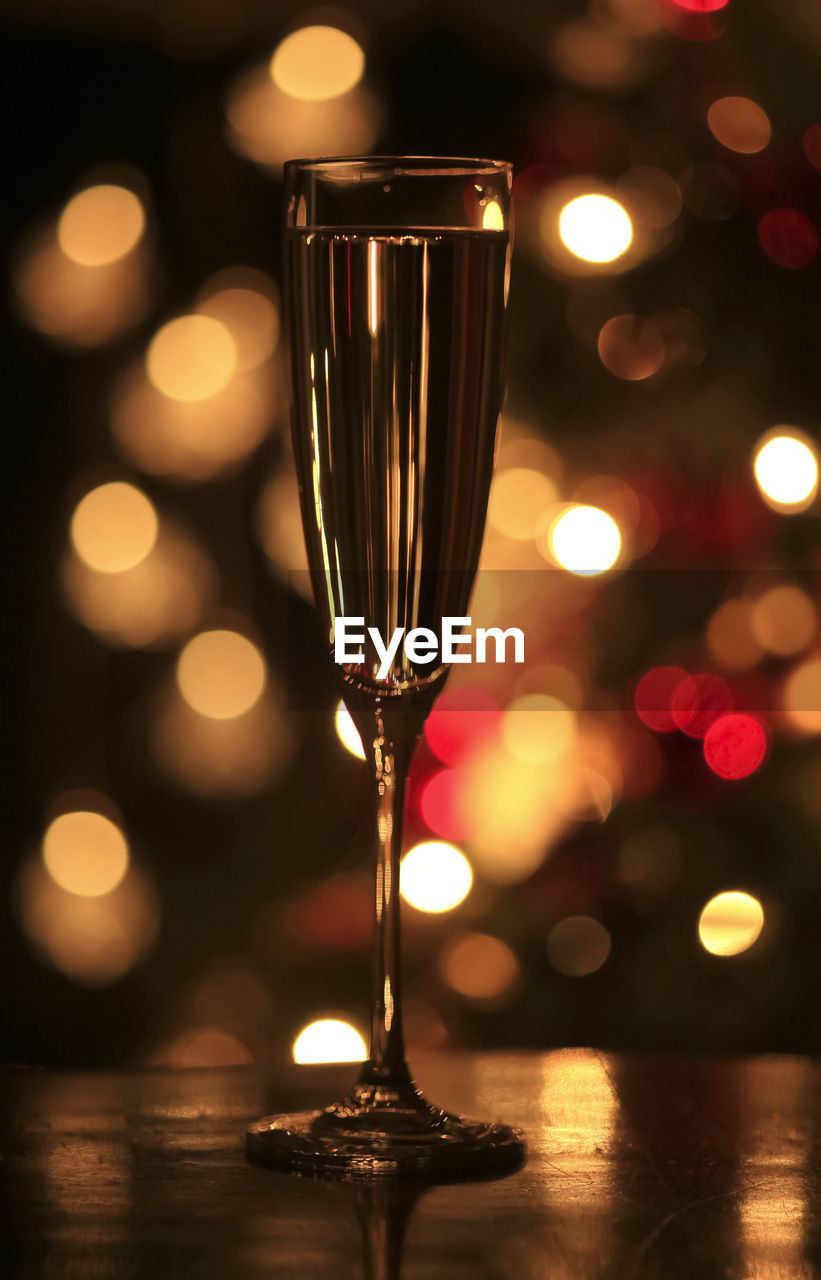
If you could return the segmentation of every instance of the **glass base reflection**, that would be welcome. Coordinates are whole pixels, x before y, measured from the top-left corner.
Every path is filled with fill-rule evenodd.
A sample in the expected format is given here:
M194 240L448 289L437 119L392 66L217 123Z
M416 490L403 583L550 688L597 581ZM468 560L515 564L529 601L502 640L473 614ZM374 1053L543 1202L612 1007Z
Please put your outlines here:
M513 1127L464 1118L443 1111L429 1104L415 1088L397 1090L360 1083L344 1101L324 1109L265 1117L249 1127L245 1147L249 1160L282 1170L320 1176L384 1176L413 1175L435 1181L503 1172L521 1166L525 1157L525 1135Z

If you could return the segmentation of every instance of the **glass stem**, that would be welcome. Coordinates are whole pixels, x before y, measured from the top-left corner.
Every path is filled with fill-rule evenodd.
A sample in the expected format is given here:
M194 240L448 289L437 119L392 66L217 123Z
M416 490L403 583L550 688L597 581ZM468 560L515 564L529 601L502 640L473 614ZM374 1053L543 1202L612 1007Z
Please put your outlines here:
M400 860L406 783L411 750L403 749L405 744L386 734L384 718L377 712L375 736L372 747L377 796L377 835L375 897L375 923L370 1055L362 1070L359 1083L401 1089L411 1082L405 1058L401 1013L400 973L401 967L400 890Z

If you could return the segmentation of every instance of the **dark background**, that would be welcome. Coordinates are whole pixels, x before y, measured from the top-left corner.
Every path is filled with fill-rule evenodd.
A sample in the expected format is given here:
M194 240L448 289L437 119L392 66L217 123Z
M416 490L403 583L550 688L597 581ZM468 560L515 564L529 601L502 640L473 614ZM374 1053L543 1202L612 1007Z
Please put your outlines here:
M564 468L564 496L591 473L614 476L655 505L660 537L626 572L579 587L567 628L533 608L538 661L580 671L588 713L605 723L629 786L598 817L563 822L531 873L507 885L481 874L464 906L437 917L406 911L410 1044L593 1045L692 1050L818 1050L821 1040L815 995L821 951L819 842L821 759L816 738L791 732L778 703L786 675L813 652L762 659L736 679L735 700L767 723L768 759L750 778L727 782L709 773L699 743L681 733L654 735L634 715L632 688L646 669L664 663L722 672L704 642L709 620L724 599L788 580L817 600L817 506L795 516L773 513L757 494L750 469L756 439L773 424L790 423L812 436L817 424L819 263L787 268L764 253L756 229L767 210L793 208L821 227L821 178L801 144L820 116L821 21L809 5L732 1L716 15L688 14L675 4L360 5L341 12L250 2L157 4L7 6L0 58L4 142L2 220L8 283L4 321L7 587L5 616L8 759L0 951L4 1061L85 1064L170 1060L203 1064L264 1056L326 1012L366 1024L370 785L364 767L342 749L333 731L333 699L310 609L260 547L253 512L270 476L287 476L287 394L279 382L265 438L238 463L199 483L143 473L123 454L109 431L109 388L164 320L188 307L210 274L239 262L280 280L280 175L232 149L225 128L225 97L246 69L263 63L288 30L325 16L357 33L367 51L366 84L381 104L383 123L367 149L383 154L500 155L515 163L523 233L514 258L508 416L551 445ZM213 606L248 618L280 693L281 761L251 794L193 793L156 763L150 727L188 633L141 648L106 645L69 608L59 580L70 514L101 468L141 486L210 555L218 579ZM21 878L64 794L90 788L113 799L149 895L156 936L116 980L66 974L25 926ZM86 347L38 333L13 284L31 237L94 174L114 164L142 176L153 257L150 306L111 340ZM674 176L707 161L730 175L727 205L686 200L669 242L622 273L580 276L534 251L528 211L554 185L584 174L612 187L630 166L652 164ZM695 321L702 353L639 382L612 376L578 314L617 315L632 308L640 315L683 308ZM492 1000L461 996L442 978L442 948L466 929L499 938L517 959L519 978ZM711 957L698 942L697 917L709 898L727 888L755 893L765 908L765 931L747 954ZM731 93L751 97L768 111L774 138L760 155L737 155L721 146L704 123L709 102ZM546 941L561 919L581 916L604 924L612 945L607 961L582 977L556 971ZM564 65L560 32L578 21L634 50L626 76ZM409 841L431 838L417 805L424 780L440 766L421 748L409 807ZM287 689L321 680L325 710L289 711ZM511 558L508 572L540 572L537 561Z

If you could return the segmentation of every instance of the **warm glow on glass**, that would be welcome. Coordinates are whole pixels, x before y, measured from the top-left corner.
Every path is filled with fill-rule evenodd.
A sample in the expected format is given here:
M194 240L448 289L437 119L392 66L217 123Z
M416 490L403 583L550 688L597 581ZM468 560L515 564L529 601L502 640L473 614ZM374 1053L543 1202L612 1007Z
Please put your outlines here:
M808 443L792 435L778 434L771 437L757 449L754 464L755 479L765 499L778 508L804 508L814 497L818 483L818 464L815 452Z
M759 152L767 146L771 138L771 128L768 116L760 106L748 98L739 96L729 96L717 100L710 107L707 114L708 125L715 138L728 149L739 153L750 154Z
M158 519L154 506L146 495L129 483L111 482L93 489L80 501L73 514L70 526L71 540L80 559L92 569L105 573L119 573L132 568L145 560L155 545L158 533Z
M567 752L574 744L576 737L576 714L557 699L549 695L529 694L516 699L502 715L502 740L509 753L515 758L529 764L547 764Z
M473 932L456 937L446 945L439 959L439 972L444 982L461 996L480 1001L494 1001L511 991L520 976L520 966L514 951L501 940L488 934Z
M568 507L554 522L549 532L549 547L555 560L566 570L582 576L592 576L610 569L617 561L621 547L621 538L618 526L611 516L597 507L585 505Z
M353 1026L339 1019L322 1019L310 1023L298 1036L293 1047L293 1059L298 1064L348 1062L364 1061L367 1057L367 1049L363 1039Z
M788 721L792 727L804 733L812 734L821 733L821 659L813 658L794 669L786 681L783 691L783 708Z
M146 354L146 370L151 383L162 393L174 400L195 401L207 399L221 391L229 382L237 367L237 347L226 325L209 315L190 314L182 316L163 325L152 338Z
M145 227L145 217L142 205L134 193L120 186L107 184L90 187L74 196L65 207L58 222L57 233L59 245L65 255L76 263L86 266L102 266L117 261L131 251L141 238Z
M504 230L504 219L502 211L498 203L491 201L484 208L482 218L482 225L484 230Z
M717 895L706 904L701 913L698 925L699 940L706 951L719 956L733 956L748 950L760 936L764 923L764 912L761 903L749 893L738 891L726 891Z
M576 977L588 976L602 967L608 958L611 950L611 935L604 925L592 917L581 915L568 917L555 924L548 937L547 948L550 962L557 971L567 976Z
M400 885L401 896L417 910L429 913L439 913L454 909L465 899L471 888L473 876L470 865L462 852L452 844L436 841L429 841L418 844L407 853L401 862Z
M755 601L751 616L752 629L756 639L763 649L781 656L787 656L798 653L811 642L817 630L818 618L815 606L807 593L795 585L783 584L771 588Z
M324 25L310 25L289 34L277 47L270 61L270 75L279 88L295 98L311 101L321 101L342 95L358 84L362 77L365 65L364 51L352 37L335 27Z
M129 855L126 839L118 827L99 812L78 811L64 814L54 819L45 833L42 849L44 863L54 881L62 888L73 894L85 897L95 897L110 893L120 882L128 869Z
M601 263L614 261L628 249L632 240L632 225L627 212L619 202L610 197L599 194L588 194L573 199L562 209L559 220L559 232L564 245L576 256L588 262Z
M366 757L359 732L344 702L340 700L335 715L335 727L338 738L347 751L356 757L364 760Z
M490 491L487 520L490 527L515 540L524 540L532 538L546 510L555 502L557 495L556 487L550 478L541 472L527 468L512 467L496 472Z
M249 640L236 632L228 630L203 631L191 639L181 652L177 665L177 682L185 700L197 713L218 720L234 719L250 710L261 696L266 682L266 666L260 650Z

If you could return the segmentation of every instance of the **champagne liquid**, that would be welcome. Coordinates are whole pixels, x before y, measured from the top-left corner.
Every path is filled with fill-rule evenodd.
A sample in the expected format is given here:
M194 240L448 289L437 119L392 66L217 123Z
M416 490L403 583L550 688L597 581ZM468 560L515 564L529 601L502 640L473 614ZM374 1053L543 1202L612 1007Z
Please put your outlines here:
M502 356L508 240L505 231L288 230L288 298L291 314L295 449L308 554L317 605L332 636L335 618L360 616L388 642L395 628L427 627L440 636L443 616L466 616L482 542L503 384ZM410 662L401 646L386 678L376 681L379 659L366 638L363 662L344 667L347 682L381 694L416 689L444 676L440 655L428 664Z

